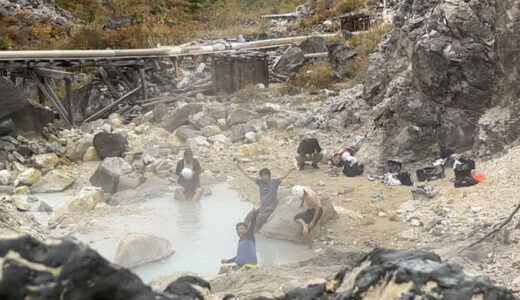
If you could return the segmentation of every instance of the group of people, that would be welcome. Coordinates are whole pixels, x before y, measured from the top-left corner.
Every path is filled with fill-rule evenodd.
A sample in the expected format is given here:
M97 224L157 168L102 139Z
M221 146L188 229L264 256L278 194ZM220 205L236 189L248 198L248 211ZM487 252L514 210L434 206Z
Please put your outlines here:
M296 168L303 170L307 161L313 168L318 169L318 164L323 160L324 154L316 138L307 137L302 139L297 150L296 160L297 166L290 168L281 178L272 178L270 169L264 168L259 171L259 177L254 178L241 168L239 161L235 160L236 167L243 175L258 186L260 201L246 217L243 222L236 224L236 232L239 238L237 253L233 259L223 259L220 274L239 269L258 269L258 263L256 253L255 233L265 224L278 205L278 189L280 185ZM294 216L294 221L301 226L303 237L309 248L312 249L312 242L311 231L315 228L323 214L323 209L317 193L308 187L297 185L292 187L292 195L300 201L300 208L307 208ZM179 177L178 182L179 186L174 193L177 200L184 201L191 196L194 201L199 201L202 194L199 177L202 171L199 161L193 157L192 151L188 149L184 153L184 157L178 162L175 172Z

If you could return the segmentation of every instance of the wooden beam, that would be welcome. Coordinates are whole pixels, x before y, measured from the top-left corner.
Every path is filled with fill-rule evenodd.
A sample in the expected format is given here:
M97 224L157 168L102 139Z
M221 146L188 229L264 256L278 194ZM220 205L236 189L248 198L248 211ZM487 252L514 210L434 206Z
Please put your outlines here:
M57 70L42 68L35 68L36 74L40 76L54 79L58 80L62 80L67 79L72 80L74 79L74 75L75 74L58 70Z
M44 78L44 83L42 83L36 74L33 70L30 70L29 72L32 78L37 84L42 93L52 102L58 113L63 119L70 128L73 128L72 124L69 119L65 110L60 101L56 96Z
M74 102L72 90L72 79L65 79L66 95L66 99L68 103L68 112L71 123L74 128L76 126L73 113L74 109L73 102Z
M108 74L103 67L99 67L99 71L101 76L110 91L114 97L116 99L120 98L120 96L117 90L110 80Z
M141 67L139 68L141 80L141 84L143 91L143 96L146 101L148 98L148 94L146 80L145 72L143 67Z
M138 86L138 87L128 93L124 95L119 99L115 101L111 104L92 115L83 121L85 122L89 122L98 118L102 116L111 110L118 105L126 100L131 96L141 89L141 86Z
M123 82L129 90L130 89L135 88L135 85L131 83L127 76L121 71L120 67L114 67L114 68L123 81Z

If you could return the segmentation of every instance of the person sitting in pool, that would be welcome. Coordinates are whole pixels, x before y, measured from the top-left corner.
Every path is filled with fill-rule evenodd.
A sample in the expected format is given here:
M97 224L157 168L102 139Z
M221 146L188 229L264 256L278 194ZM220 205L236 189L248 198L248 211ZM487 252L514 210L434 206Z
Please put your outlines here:
M186 149L184 153L184 158L179 161L177 165L175 173L180 176L178 181L179 185L175 191L175 195L177 199L181 201L185 201L187 193L194 196L191 198L196 202L200 200L202 194L202 190L200 186L200 180L199 176L202 171L199 161L193 157L193 153L190 149Z
M307 210L303 212L298 214L294 217L294 221L298 223L302 226L303 230L302 232L304 239L307 243L309 249L312 249L312 240L311 231L317 224L317 223L322 216L323 215L323 211L320 200L317 194L311 189L307 187L299 186L294 186L292 190L293 196L301 201L300 206L302 208L305 203Z
M256 219L260 210L260 205L254 205L253 214L249 225L243 222L236 224L236 231L239 238L237 254L233 259L222 259L220 263L225 264L220 267L219 275L225 273L238 270L258 269L258 264L256 252L256 242L254 234Z

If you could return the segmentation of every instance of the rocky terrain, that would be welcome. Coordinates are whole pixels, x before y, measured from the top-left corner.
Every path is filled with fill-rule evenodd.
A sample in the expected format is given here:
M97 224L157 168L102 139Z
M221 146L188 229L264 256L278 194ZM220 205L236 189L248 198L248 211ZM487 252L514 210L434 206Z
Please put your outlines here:
M199 92L147 110L136 110L137 116L125 117L117 113L69 130L41 119L38 131L30 134L16 114L29 107L52 114L48 108L28 104L5 78L2 83L9 98L0 116L0 225L2 235L12 237L0 241L3 271L0 294L7 298L38 297L77 299L104 297L115 299L391 299L402 297L425 297L435 299L512 299L520 289L520 258L515 250L520 239L519 227L520 217L516 215L519 173L517 48L513 47L518 38L518 1L434 1L402 0L395 3L392 10L394 29L370 56L368 72L361 84L336 92L325 89L317 92L281 84L251 86L232 95L205 95ZM95 222L99 217L140 214L133 204L173 193L178 178L172 172L187 147L192 149L204 168L201 178L205 197L211 194L211 184L225 182L237 190L244 201L257 202L258 188L239 173L233 163L235 158L251 176L267 166L277 178L294 165L294 155L301 137L315 136L327 153L318 171L310 168L292 173L280 188L280 205L260 233L271 238L301 242L298 227L291 221L298 204L289 195L291 185L300 184L317 190L326 211L315 237L318 246L313 260L234 274L206 277L172 275L155 280L149 288L134 274L105 260L85 245L69 239L42 241L101 229ZM440 193L435 198L418 197L409 186L386 186L379 180L367 181L368 174L383 175L383 164L389 159L400 159L410 173L430 165L440 147L448 147L477 159L475 173L486 175L486 181L470 188L454 189L452 168L446 168L446 177L429 183ZM159 260L175 253L171 244L161 238L135 233L121 238L115 263L129 268ZM363 177L329 177L328 155L361 141L357 159L367 167ZM292 74L304 64L304 53L315 53L314 46L327 51L335 48L334 43L316 38L282 52L277 72ZM328 59L339 65L357 56L347 44ZM68 197L54 210L37 195L58 192ZM41 225L33 218L33 213L44 213L49 223ZM30 6L47 18L45 4ZM88 94L86 103L99 100L101 94ZM10 3L2 7L16 10L25 5ZM95 289L86 290L85 281L94 282ZM158 95L170 88L154 87ZM83 106L79 120L89 114ZM403 252L385 249L411 249ZM65 11L59 17L70 18ZM30 236L13 238L20 233ZM373 193L385 196L373 198ZM155 251L147 251L152 244Z

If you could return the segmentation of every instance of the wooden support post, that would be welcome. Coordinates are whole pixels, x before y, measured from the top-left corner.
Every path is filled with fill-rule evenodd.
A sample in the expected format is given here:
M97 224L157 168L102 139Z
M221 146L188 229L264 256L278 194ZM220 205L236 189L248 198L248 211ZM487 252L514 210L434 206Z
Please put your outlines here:
M69 119L73 127L75 127L75 122L73 113L74 111L73 101L74 102L72 91L72 80L70 79L65 79L66 95L66 100L68 104L68 111Z
M196 71L199 65L199 57L197 56L193 56L192 59L194 63L194 68Z
M141 83L143 91L143 96L146 101L148 98L148 94L146 80L146 75L144 70L144 66L140 66L139 70L140 72L141 79Z
M10 80L16 85L16 79L17 77L13 74L11 72L10 76Z
M130 81L126 75L122 72L120 68L116 66L114 68L123 81L123 82L129 90L130 89L135 88L136 86L130 82Z
M179 58L175 58L174 60L176 75L176 79L179 80L181 79L181 74L179 66Z
M116 99L120 98L120 96L117 90L111 82L109 78L108 73L103 69L105 68L101 67L100 66L99 71L104 81L111 93L114 97Z

